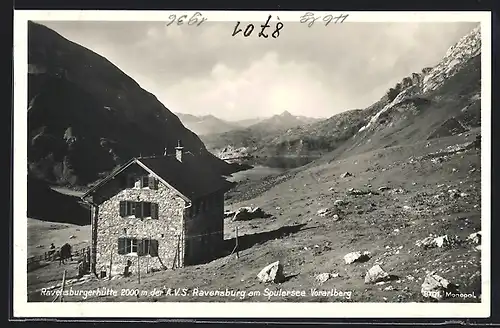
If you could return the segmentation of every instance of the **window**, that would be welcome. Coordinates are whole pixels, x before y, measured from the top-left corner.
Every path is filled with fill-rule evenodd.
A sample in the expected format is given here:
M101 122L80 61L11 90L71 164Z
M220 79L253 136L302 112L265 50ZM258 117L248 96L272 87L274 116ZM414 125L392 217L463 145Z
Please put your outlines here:
M118 254L124 255L125 254L137 254L138 248L138 240L135 238L119 238L118 241Z
M140 179L139 189L140 188L148 188L154 190L158 189L158 181L155 177L151 176L142 176Z
M123 255L135 255L142 256L149 255L153 257L158 257L158 241L152 239L122 238L118 238L118 254Z
M143 248L141 254L144 255L149 255L154 257L158 256L158 242L157 240L149 239L143 239L142 242L142 246Z
M131 174L124 177L125 188L146 188L155 190L158 189L158 181L155 177L151 176L136 176Z
M148 217L155 219L159 218L158 217L158 204L149 202L120 201L120 217L124 217L147 218Z

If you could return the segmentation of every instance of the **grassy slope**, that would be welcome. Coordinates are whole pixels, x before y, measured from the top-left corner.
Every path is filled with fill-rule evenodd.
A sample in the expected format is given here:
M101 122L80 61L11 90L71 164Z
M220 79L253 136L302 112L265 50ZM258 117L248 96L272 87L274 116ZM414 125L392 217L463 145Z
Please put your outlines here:
M83 248L89 245L90 235L90 225L83 226L61 223L43 221L31 218L28 218L27 225L28 240L27 247L27 255L30 256L43 254L45 252L49 251L50 243L54 243L56 247L62 246L66 242L70 243L75 249ZM75 238L69 238L73 236Z
M460 285L460 291L480 293L480 276L470 279L480 266L480 253L468 244L449 249L421 250L414 243L432 233L466 236L480 229L480 158L477 150L451 156L449 160L437 165L427 160L410 163L408 158L427 154L473 138L473 134L433 140L428 148L425 141L411 146L387 148L312 167L296 175L294 179L275 186L255 199L233 205L237 206L255 204L274 215L277 219L259 219L239 224L241 252L239 261L233 255L221 258L204 265L142 276L140 286L135 278L89 282L83 288L90 289L97 287L154 289L165 285L180 288L225 288L251 290L278 287L261 285L255 276L264 266L278 259L283 261L285 273L290 278L279 287L286 289L309 289L315 287L352 291L351 301L423 301L419 291L426 271L437 269L439 274ZM390 283L397 289L391 291L382 291L386 286L365 285L362 276L374 263L380 263L389 273L399 276L401 280ZM350 201L343 209L342 220L337 222L314 215L319 208L332 206L336 198ZM403 194L393 194L389 191L377 195L349 196L345 192L350 188L366 188L366 184L371 184L373 189L383 185L408 190ZM345 265L342 258L345 254L358 250L372 251L373 258L366 263ZM451 200L447 197L439 201L432 196L455 187L467 193L467 197ZM321 287L313 280L315 275L323 272L339 272L341 277L330 279ZM227 222L225 227L228 250L234 246L234 223ZM88 298L88 301L138 301L131 297ZM181 301L238 301L238 299L199 298L184 297ZM304 301L347 301L346 299L305 298L287 300ZM37 274L59 277L56 271L62 269L55 266ZM355 176L344 179L338 177L343 171L351 171ZM155 299L159 301L179 301L179 298L163 296ZM37 292L32 292L31 299L43 300ZM255 301L264 300L262 296L245 300ZM29 286L32 291L43 284ZM469 174L469 169L474 167L476 171ZM402 206L411 206L409 211ZM74 297L67 300L82 300Z

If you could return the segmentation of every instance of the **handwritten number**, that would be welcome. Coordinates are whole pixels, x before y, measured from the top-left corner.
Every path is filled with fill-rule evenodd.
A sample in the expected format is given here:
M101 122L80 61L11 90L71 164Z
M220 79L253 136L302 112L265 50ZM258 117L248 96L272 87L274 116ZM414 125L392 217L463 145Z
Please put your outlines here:
M207 18L203 17L198 24L198 18L196 18L203 15L199 12L197 12L189 19L188 24L188 25L192 25L197 24L197 26L200 26L203 22L207 20Z
M178 17L174 14L173 14L168 17L169 21L166 25L166 26L170 26L171 25L175 22L177 21L177 25L181 25L185 24L186 19L187 20L187 24L190 25L195 25L199 26L208 19L204 17L201 17L201 19L198 19L198 17L203 15L199 12L195 12L188 20L188 15L182 15Z
M183 15L179 17L177 21L177 25L182 25L184 21L185 18L186 20L187 16L188 15Z
M342 13L341 15L337 16L333 19L335 19L335 24L339 23L340 20L340 23L343 23L344 21L348 16L348 14L343 15Z
M263 25L261 25L261 32L259 33L259 37L269 38L268 37L268 35L264 33L265 29L269 27L270 27L269 22L272 16L273 15L269 15L267 20L265 24Z
M239 20L234 27L234 29L232 33L232 36L234 36L241 32L243 33L244 37L248 37L253 33L255 26L252 24L248 24L243 32L242 28L239 28L241 22ZM268 38L268 34L265 33L266 29L272 26L269 25L269 24L271 17L272 19L272 15L269 15L266 22L264 24L260 25L261 29L258 35L258 37ZM279 37L280 33L284 26L284 24L280 22L277 22L275 30L271 34L273 38L275 38ZM279 17L276 18L279 20Z
M279 37L280 33L280 31L283 27L283 23L282 22L278 22L276 25L276 29L275 30L272 34L272 37L275 38Z
M327 25L332 21L333 17L332 15L328 15L323 17L323 21L325 22L325 26L329 26Z
M232 34L232 36L234 36L243 31L241 30L243 29L238 29L238 28L240 24L239 20L235 26L234 30Z
M243 33L244 36L246 37L250 36L254 29L254 25L253 24L249 24Z
M176 20L176 16L177 15L173 14L169 16L169 20L171 20L170 22L165 25L169 26Z

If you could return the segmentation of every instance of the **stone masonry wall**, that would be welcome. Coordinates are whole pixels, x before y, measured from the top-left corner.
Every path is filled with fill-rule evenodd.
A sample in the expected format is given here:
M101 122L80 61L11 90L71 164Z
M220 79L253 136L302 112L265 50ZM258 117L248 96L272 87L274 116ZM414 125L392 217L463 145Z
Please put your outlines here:
M109 276L111 264L111 274L122 274L129 259L131 263L129 270L132 274L136 273L138 268L137 261L139 257L139 268L141 272L171 268L173 263L178 244L179 236L181 236L180 255L180 265L183 266L183 248L182 242L184 209L186 205L185 201L159 181L157 190L143 189L122 189L121 181L118 177L105 185L100 193L101 201L99 207L97 230L96 271L98 275L103 269ZM138 257L134 255L118 255L118 237L154 239L158 241L158 257L146 255ZM119 201L146 201L158 204L158 219L146 218L125 218L120 216ZM130 169L128 173L143 169L137 166Z
M218 192L193 202L193 207L186 211L185 230L185 261L186 265L192 265L207 262L217 257L220 253L223 246L223 241L224 235L223 231L224 209L224 193ZM201 207L198 213L196 210L197 207Z

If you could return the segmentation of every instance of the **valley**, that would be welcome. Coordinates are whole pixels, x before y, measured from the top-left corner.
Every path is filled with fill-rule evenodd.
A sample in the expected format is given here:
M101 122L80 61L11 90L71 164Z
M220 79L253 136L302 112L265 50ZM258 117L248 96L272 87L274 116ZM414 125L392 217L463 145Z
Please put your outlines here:
M364 109L351 109L324 119L297 117L287 112L244 126L211 117L201 120L210 124L197 129L212 132L195 135L181 121L199 122L199 118L176 116L156 103L151 95L136 96L151 103L149 118L167 131L170 145L180 134L192 152L200 151L200 160L207 160L207 165L237 183L225 196L224 210L232 214L243 208L258 208L268 215L245 220L235 220L236 215L228 215L224 221L224 244L219 258L204 264L146 274L138 280L137 276L100 279L90 276L77 280L74 262L61 267L55 262L28 273L28 300L49 302L54 298L40 293L42 288L58 288L63 270L68 270L69 284L88 290L104 287L119 290L123 288L165 291L155 296L134 297L115 295L81 297L67 296L65 301L106 302L243 301L351 302L481 302L481 241L473 236L481 235L481 93L480 31L477 27L455 44L436 65L404 78L372 105ZM132 124L128 117L138 116L127 104L125 114L112 114L120 117L112 136L116 143L96 143L98 135L85 134L85 125L69 132L66 125L50 127L45 119L49 106L29 108L36 120L31 124L31 192L29 198L28 255L40 252L51 242L61 243L70 239L79 246L88 244L89 216L78 202L79 189L84 190L120 162L117 157L133 156L141 144L152 144L151 152L159 151L163 146L156 136L149 134L143 123L138 123L138 138L129 144L130 136L120 135L119 130ZM456 287L455 291L475 296L467 299L453 298L437 299L423 295L422 286L433 273L445 278ZM107 166L77 172L79 158L96 148L102 150ZM277 261L282 264L284 278L277 284L265 284L256 277L264 267ZM201 289L206 290L261 291L252 295L232 294L207 298L193 292ZM365 280L370 269L379 266L391 278L373 283ZM306 295L271 295L264 293L265 289L307 291ZM348 263L345 256L354 252L366 252L365 259ZM311 293L311 289L344 291L343 296ZM166 292L172 286L186 289L186 296L179 297ZM58 147L41 142L46 139L62 142ZM70 204L63 210L49 207L56 203ZM72 145L86 139L81 149ZM152 119L154 115L162 116L160 123ZM118 88L132 88L131 82Z

